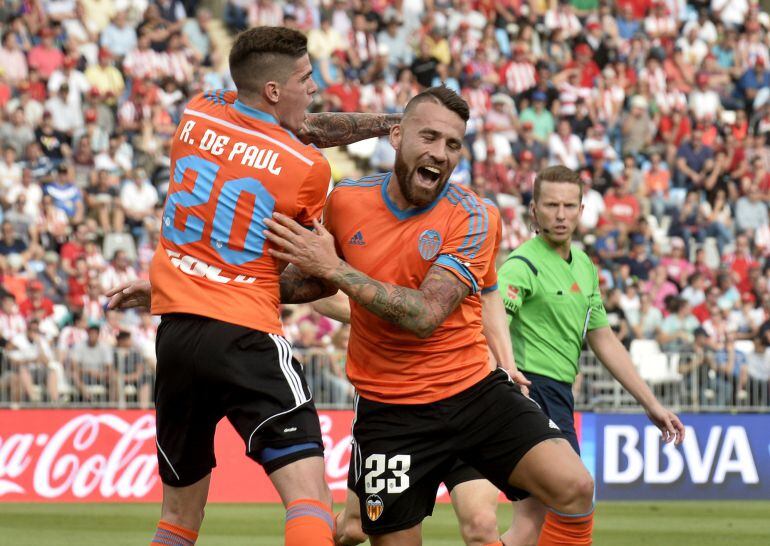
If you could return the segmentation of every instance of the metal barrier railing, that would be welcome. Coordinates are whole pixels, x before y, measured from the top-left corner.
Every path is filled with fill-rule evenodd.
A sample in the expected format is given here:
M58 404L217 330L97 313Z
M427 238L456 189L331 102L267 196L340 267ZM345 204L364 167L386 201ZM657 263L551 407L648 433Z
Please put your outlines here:
M112 365L86 369L67 359L42 363L19 358L11 351L0 352L0 407L76 407L151 408L154 371L135 351L117 348L112 350ZM755 355L740 362L722 362L719 355L707 353L669 353L659 355L651 374L652 362L640 364L640 372L661 402L675 411L700 412L770 412L770 381L762 370L770 370L770 365L756 361L770 356ZM295 350L294 354L302 364L317 407L325 409L346 409L352 407L354 390L345 377L345 353L320 350ZM581 355L581 372L573 388L576 411L638 412L642 409L589 351Z

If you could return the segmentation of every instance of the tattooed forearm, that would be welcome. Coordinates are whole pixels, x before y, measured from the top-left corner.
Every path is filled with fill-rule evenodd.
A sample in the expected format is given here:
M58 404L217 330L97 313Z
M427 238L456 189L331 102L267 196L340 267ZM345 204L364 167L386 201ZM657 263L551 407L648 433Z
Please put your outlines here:
M281 275L279 283L280 287L280 303L289 304L306 303L330 296L336 293L338 289L334 286L318 278L305 276L299 269L292 265L288 265Z
M306 114L304 124L297 133L298 139L307 144L313 144L321 148L331 147L344 145L370 138L388 135L391 127L401 121L401 114L340 113L319 113L317 114Z
M428 338L469 292L468 288L451 273L437 266L431 268L419 289L412 289L374 280L341 260L339 267L329 280L352 299L372 313L385 320L397 325L421 338Z

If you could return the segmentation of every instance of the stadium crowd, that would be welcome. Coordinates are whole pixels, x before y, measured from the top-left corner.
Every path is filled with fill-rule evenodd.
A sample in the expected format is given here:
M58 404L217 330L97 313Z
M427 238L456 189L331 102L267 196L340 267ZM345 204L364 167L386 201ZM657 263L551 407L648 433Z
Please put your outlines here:
M753 0L402 0L228 0L216 15L232 33L256 25L284 25L305 31L319 89L313 108L318 111L395 112L421 89L441 83L461 93L471 107L464 158L452 176L497 203L505 223L500 258L532 235L526 212L537 170L558 163L579 171L585 183L580 242L598 264L610 324L625 344L647 339L661 351L692 355L681 368L684 375L703 369L705 393L719 380L732 386L720 403L735 403L760 384L768 401L770 323L770 16ZM220 23L196 0L5 0L0 3L0 336L3 346L0 401L119 400L128 392L146 407L151 398L156 320L147 313L107 311L104 290L121 282L145 277L158 239L162 206L168 185L170 140L187 99L197 93L231 87L223 44L211 30ZM316 314L309 305L283 309L287 335L297 348L338 354L346 345L347 327ZM392 169L394 153L385 137L347 146L356 167L335 170L335 179ZM348 398L343 362L331 358L324 372L342 398Z

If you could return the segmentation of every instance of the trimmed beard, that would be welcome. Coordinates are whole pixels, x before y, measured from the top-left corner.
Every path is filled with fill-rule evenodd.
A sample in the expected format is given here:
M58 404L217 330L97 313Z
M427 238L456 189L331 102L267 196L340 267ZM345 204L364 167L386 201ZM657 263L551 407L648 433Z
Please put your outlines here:
M394 171L401 193L408 203L417 208L425 207L434 202L448 181L448 177L444 182L437 185L432 195L425 197L418 194L409 182L413 179L416 174L417 169L415 168L410 171L404 160L399 152L397 152L394 167Z

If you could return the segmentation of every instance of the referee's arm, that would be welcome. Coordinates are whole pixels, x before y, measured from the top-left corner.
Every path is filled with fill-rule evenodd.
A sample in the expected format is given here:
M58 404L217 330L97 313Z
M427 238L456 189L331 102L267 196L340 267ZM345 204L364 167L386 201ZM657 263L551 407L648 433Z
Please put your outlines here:
M685 432L684 426L676 415L661 404L638 373L632 362L629 354L608 325L587 332L587 340L594 353L613 376L643 406L649 418L661 431L665 442L675 441L677 445L683 441Z

